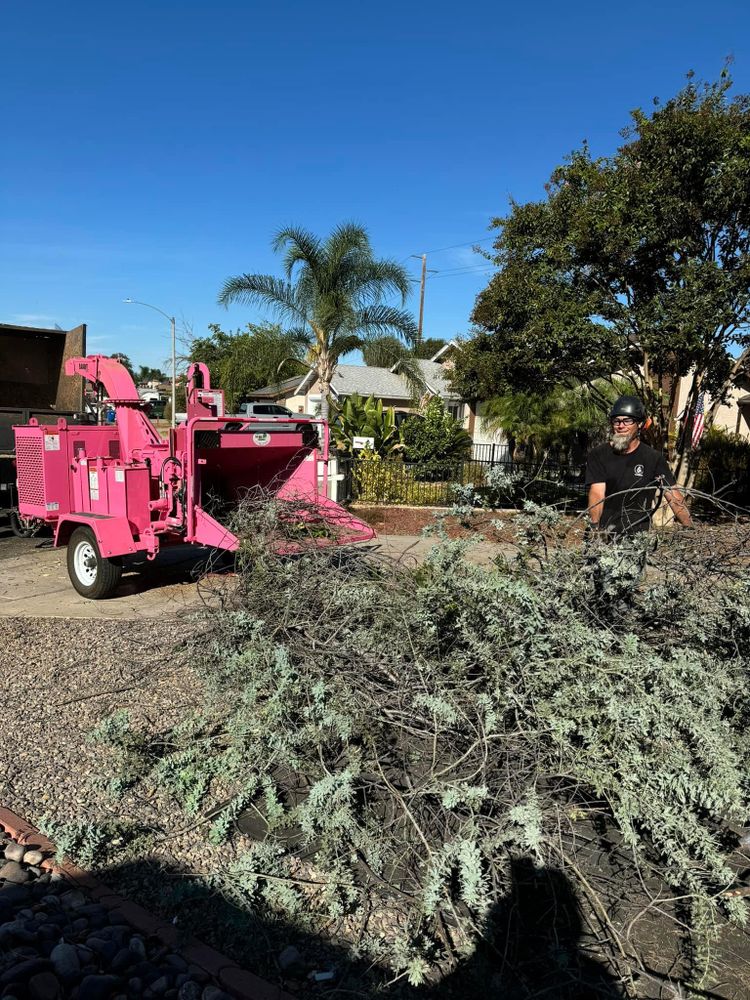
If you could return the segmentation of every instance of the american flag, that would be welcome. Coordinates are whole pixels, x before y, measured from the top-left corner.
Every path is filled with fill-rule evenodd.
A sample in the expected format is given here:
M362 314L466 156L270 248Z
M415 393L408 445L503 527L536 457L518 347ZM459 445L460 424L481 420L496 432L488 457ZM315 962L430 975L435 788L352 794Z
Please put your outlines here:
M704 431L704 414L705 408L704 393L700 393L697 399L692 424L692 430L691 445L693 449L698 447Z

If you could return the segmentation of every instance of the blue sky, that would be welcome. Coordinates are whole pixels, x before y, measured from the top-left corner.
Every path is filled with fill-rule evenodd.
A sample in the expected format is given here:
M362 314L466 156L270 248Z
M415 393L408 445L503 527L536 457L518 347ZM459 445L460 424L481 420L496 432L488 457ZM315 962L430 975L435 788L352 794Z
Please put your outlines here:
M676 93L689 69L712 80L731 54L736 93L750 91L750 6L735 0L719 5L678 2L504 4L495 0L361 4L350 2L152 0L35 2L3 4L0 71L0 322L69 326L87 322L90 350L127 352L136 363L160 364L169 354L168 324L152 311L121 303L128 296L155 304L200 336L213 321L230 330L263 316L255 309L217 306L216 293L226 276L243 272L278 272L269 238L282 225L294 223L324 235L338 222L356 219L368 228L377 254L408 262L417 277L420 263L409 256L428 252L428 267L437 269L426 289L425 336L446 337L466 332L474 298L487 281L486 264L464 244L486 240L489 220L505 211L509 200L538 198L553 167L586 137L597 155L614 151L630 109ZM410 306L417 312L417 284Z

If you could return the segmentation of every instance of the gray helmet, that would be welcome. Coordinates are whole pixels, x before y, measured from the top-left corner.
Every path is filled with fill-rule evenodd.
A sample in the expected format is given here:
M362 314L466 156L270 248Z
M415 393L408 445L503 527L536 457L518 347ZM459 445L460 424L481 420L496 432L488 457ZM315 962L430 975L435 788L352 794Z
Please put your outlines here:
M645 408L640 398L630 395L622 395L613 404L609 414L609 420L619 416L625 416L633 418L638 423L643 423L646 418Z

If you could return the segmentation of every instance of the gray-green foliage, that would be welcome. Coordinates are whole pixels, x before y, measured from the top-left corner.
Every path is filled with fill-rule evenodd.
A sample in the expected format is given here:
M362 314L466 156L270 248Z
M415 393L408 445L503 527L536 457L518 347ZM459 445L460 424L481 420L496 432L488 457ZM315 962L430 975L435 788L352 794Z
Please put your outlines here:
M101 867L116 858L121 858L124 852L135 843L143 846L145 842L145 833L133 824L113 820L97 822L87 820L60 822L50 815L44 814L39 821L39 829L53 841L56 847L56 860L58 865L68 859L84 868Z
M214 836L228 835L243 808L264 817L268 836L223 877L232 894L292 916L322 911L321 920L353 910L368 892L404 907L403 936L388 959L415 983L466 948L490 905L509 890L509 860L520 857L562 868L582 888L570 861L579 849L572 828L593 809L619 830L628 855L662 879L664 894L686 895L715 914L742 916L741 904L721 902L717 894L733 880L727 856L726 824L747 822L748 726L747 668L750 643L750 583L745 572L663 544L653 575L634 590L632 578L616 569L638 558L626 545L601 552L543 545L558 518L529 504L520 526L522 559L499 560L489 568L467 562L465 542L442 542L417 570L394 566L363 553L315 552L290 561L270 554L268 512L248 504L235 527L248 540L254 559L243 563L237 589L218 593L195 658L208 690L204 711L169 737L173 748L158 764L157 776L191 812L215 813ZM325 887L314 906L296 883L295 847L314 852L314 867ZM591 559L610 560L611 592L595 593ZM450 919L455 950L448 952L441 926Z

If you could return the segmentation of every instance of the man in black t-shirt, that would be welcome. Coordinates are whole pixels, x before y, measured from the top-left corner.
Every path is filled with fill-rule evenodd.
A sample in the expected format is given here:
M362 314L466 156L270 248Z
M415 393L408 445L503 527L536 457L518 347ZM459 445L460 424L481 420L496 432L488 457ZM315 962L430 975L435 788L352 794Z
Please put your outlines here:
M634 396L621 396L614 404L609 416L611 429L608 442L592 450L587 458L586 483L589 487L588 508L592 527L615 537L634 534L648 529L653 515L664 496L679 523L687 527L692 527L691 519L681 491L675 487L675 479L662 453L640 442L640 435L646 420L645 410L640 399Z

